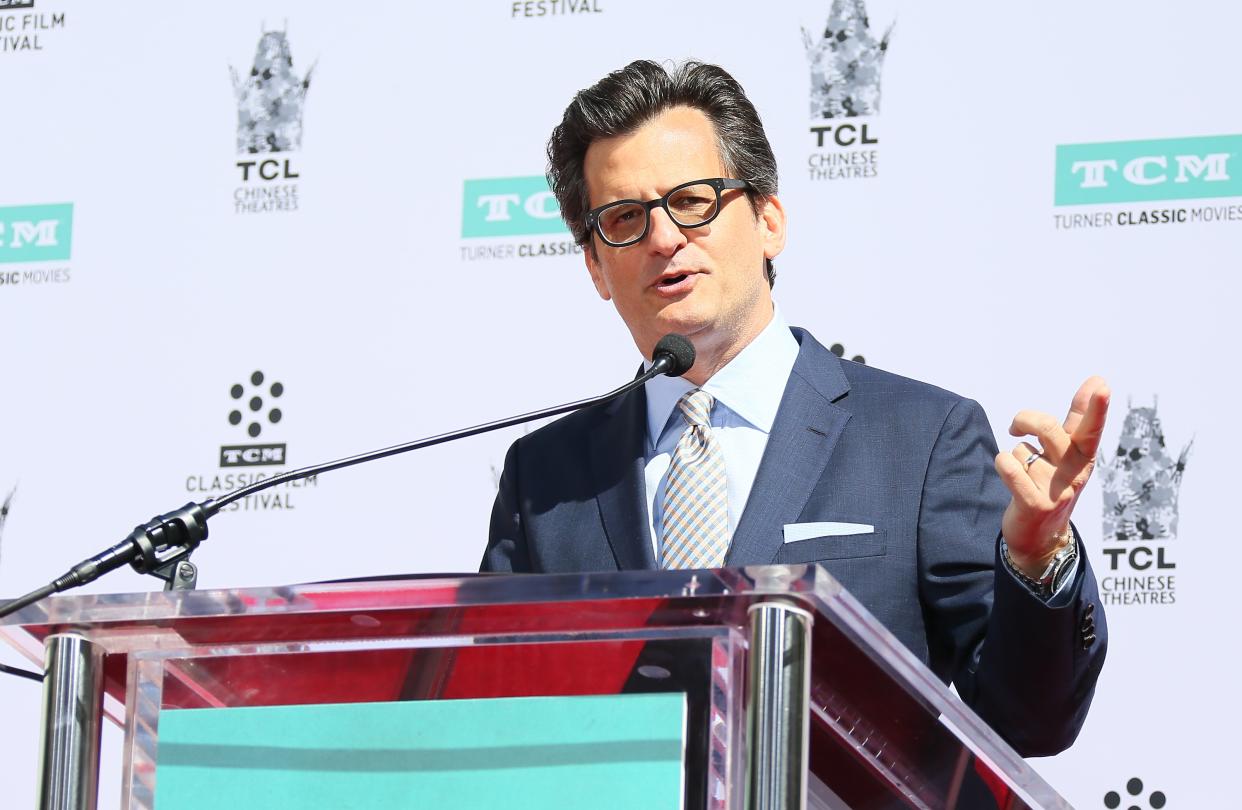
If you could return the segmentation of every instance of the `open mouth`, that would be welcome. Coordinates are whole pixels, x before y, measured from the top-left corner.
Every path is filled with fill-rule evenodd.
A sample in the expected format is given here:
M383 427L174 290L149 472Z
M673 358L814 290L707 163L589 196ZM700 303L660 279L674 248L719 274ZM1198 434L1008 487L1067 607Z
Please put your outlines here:
M667 277L659 280L658 286L667 287L675 285L687 279L689 275L684 273L679 275Z

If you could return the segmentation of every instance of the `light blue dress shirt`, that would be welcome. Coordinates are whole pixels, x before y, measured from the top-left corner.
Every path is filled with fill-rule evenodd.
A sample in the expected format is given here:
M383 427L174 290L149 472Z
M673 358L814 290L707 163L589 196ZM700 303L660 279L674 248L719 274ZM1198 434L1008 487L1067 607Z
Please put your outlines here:
M732 360L712 376L702 388L716 399L710 418L712 434L720 445L724 457L727 485L729 538L733 536L750 494L787 383L799 350L798 344L777 309L766 328ZM663 501L673 452L687 425L676 405L684 394L697 387L682 377L659 376L645 384L648 423L646 448L645 485L652 545L657 563L660 559Z

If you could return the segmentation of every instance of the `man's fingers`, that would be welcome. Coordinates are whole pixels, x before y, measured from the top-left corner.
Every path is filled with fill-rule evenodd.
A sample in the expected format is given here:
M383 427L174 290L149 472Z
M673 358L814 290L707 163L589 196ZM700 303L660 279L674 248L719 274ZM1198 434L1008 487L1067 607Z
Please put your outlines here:
M1038 458L1032 457L1038 452L1030 442L1022 441L1010 452L997 454L995 468L1014 499L1004 519L1012 525L1005 531L1018 531L1015 526L1043 526L1052 520L1062 520L1068 517L1091 471L1102 433L1111 393L1102 378L1092 377L1083 383L1074 397L1069 412L1063 424L1047 413L1028 410L1021 411L1014 418L1009 431L1014 436L1035 436L1043 448Z
M1035 483L1027 473L1023 461L1016 458L1017 449L1011 453L999 453L995 460L995 467L1002 480L1010 491L1015 502L1021 507L1027 510L1039 509L1047 500L1045 493Z
M1011 455L1023 465L1024 469L1028 470L1034 462L1028 463L1033 455L1043 458L1043 454L1039 449L1028 442L1024 441L1017 444L1011 452Z
M1107 390L1107 385L1101 376L1091 376L1077 390L1071 402L1070 408L1064 421L1064 429L1071 434L1078 428L1082 420L1089 410L1091 401L1096 391L1102 389Z
M1051 414L1030 410L1022 410L1015 416L1009 429L1010 434L1014 436L1033 436L1038 439L1045 455L1051 463L1058 464L1070 447L1070 438L1059 422Z
M1051 464L1059 466L1072 447L1086 461L1094 459L1103 433L1111 393L1104 379L1095 375L1082 384L1073 398L1069 412L1063 422L1059 422L1048 413L1025 409L1015 416L1008 431L1014 436L1033 436L1038 439L1044 456Z
M1111 396L1111 392L1103 378L1094 375L1082 384L1075 396L1065 422L1065 428L1073 444L1085 458L1091 459L1095 457L1103 432Z

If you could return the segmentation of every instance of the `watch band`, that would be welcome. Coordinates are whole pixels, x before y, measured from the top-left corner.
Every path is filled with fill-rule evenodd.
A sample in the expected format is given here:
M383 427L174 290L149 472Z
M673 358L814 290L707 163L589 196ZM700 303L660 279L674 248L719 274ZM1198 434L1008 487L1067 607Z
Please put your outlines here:
M1005 539L1001 537L1001 556L1007 568L1030 590L1045 599L1049 598L1063 584L1061 580L1077 557L1077 545L1071 529L1068 527L1054 537L1062 541L1062 547L1052 558L1038 579L1030 577L1018 568L1011 556Z

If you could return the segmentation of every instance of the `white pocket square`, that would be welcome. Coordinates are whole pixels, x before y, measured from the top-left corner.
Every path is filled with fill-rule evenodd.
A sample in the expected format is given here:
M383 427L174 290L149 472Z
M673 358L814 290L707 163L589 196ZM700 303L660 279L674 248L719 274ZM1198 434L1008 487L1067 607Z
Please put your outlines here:
M816 522L812 523L784 524L784 543L791 543L816 538L833 536L867 534L874 533L874 526L869 524L838 522Z

